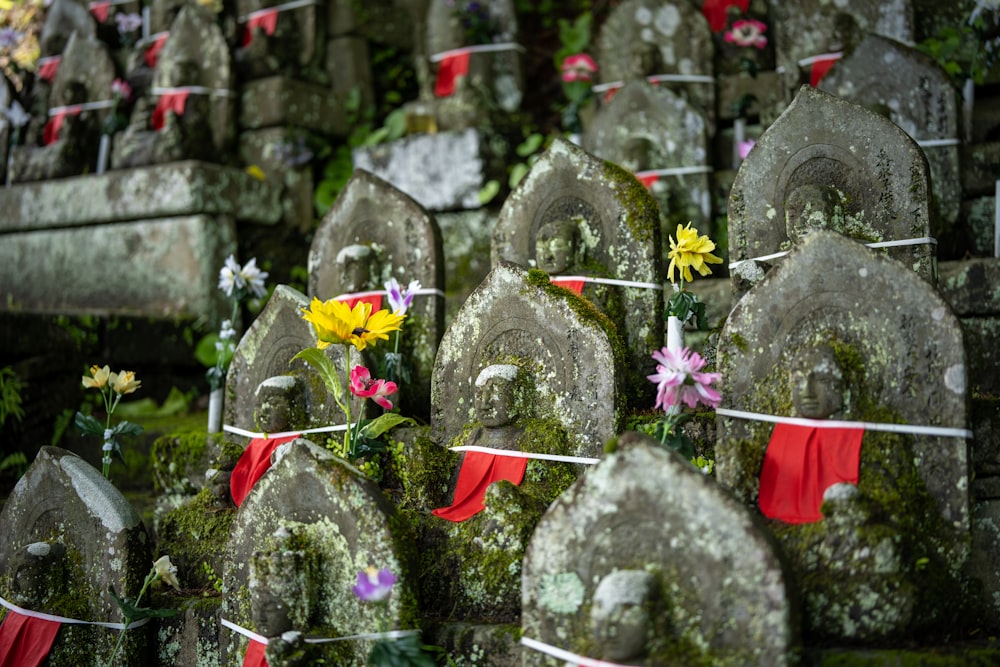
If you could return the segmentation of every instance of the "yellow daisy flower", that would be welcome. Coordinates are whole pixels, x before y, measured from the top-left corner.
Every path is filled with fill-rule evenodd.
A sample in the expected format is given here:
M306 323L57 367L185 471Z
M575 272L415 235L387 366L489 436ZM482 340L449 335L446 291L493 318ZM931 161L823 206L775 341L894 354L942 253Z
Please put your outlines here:
M692 267L702 276L710 275L711 271L707 264L717 264L722 263L722 259L710 253L716 247L714 242L706 235L699 236L698 230L692 227L690 221L686 227L678 224L675 238L670 236L671 249L668 255L670 262L668 269L668 279L674 283L674 268L678 269L682 278L689 282L693 280Z
M115 392L121 395L130 394L140 387L141 381L135 380L135 373L132 371L123 371L119 373L110 373L110 379L111 385Z
M397 314L387 309L382 309L371 315L364 327L365 331L358 334L363 343L373 345L380 339L388 340L388 332L400 330L402 321L405 317L405 314ZM357 348L362 351L365 345L363 345Z
M82 381L84 388L96 388L100 390L107 384L111 374L110 369L107 365L102 368L96 365L92 365L90 369L91 377L83 376Z
M372 304L360 301L351 308L344 302L331 299L323 303L315 296L308 309L303 309L303 318L313 324L318 339L317 346L321 350L332 344L352 344L361 352L370 344L374 344L379 339L388 339L388 332L400 329L400 324L404 316L398 316L384 309L371 315Z

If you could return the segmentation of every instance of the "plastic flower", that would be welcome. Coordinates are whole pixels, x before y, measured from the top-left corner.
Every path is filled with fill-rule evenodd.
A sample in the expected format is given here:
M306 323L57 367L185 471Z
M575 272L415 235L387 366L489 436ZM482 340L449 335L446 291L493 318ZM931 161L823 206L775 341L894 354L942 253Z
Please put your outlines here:
M117 97L126 100L131 99L132 93L132 89L126 80L119 78L115 78L111 87L112 94Z
M668 255L670 262L668 268L668 279L673 282L674 268L679 269L682 278L689 282L693 280L692 267L702 276L710 275L711 271L707 264L711 263L715 264L722 263L722 259L710 253L716 247L714 242L706 235L699 236L698 230L692 227L690 221L686 227L679 224L676 233L676 240L671 236L670 241L671 249Z
M721 376L717 373L706 373L700 372L707 362L701 356L687 348L672 350L665 347L652 353L653 359L658 362L657 373L647 376L649 380L657 384L657 395L654 407L669 412L683 403L694 409L699 402L713 408L719 404L721 397L718 392L709 385Z
M23 37L23 33L9 27L0 29L0 49L13 49Z
M738 144L738 153L741 160L745 160L750 151L756 143L754 139L749 139L744 141L740 141Z
M109 377L111 385L115 392L122 396L133 392L140 387L141 381L135 380L135 373L132 371L123 371L119 373L111 373Z
M362 398L370 398L381 407L387 410L391 410L394 404L386 398L398 390L396 383L388 380L371 378L370 371L365 367L358 365L350 373L350 391L355 395Z
M378 570L373 566L369 566L366 570L358 571L358 584L352 587L353 592L361 601L378 602L387 598L397 578L389 569L385 568Z
M115 21L120 35L128 35L139 29L142 25L142 18L140 14L134 12L130 13L119 13L115 14Z
M767 44L767 38L762 34L767 30L767 26L763 22L753 19L742 19L734 22L731 29L725 33L724 38L726 42L733 43L741 47L754 47L762 50Z
M397 315L404 315L412 304L415 295L421 286L420 282L415 280L410 282L405 292L401 292L400 284L393 278L384 284L389 302L393 313Z
M264 279L269 275L268 272L261 271L256 265L256 259L252 257L240 271L240 276L245 284L257 298L263 297L266 293L266 289L264 283Z
M344 302L332 299L322 302L315 296L308 309L303 309L303 318L313 324L318 339L317 347L323 349L331 344L352 344L360 351L381 339L387 340L389 332L399 330L404 316L392 313L385 308L371 315L371 304L361 301L357 302L352 309Z
M219 277L218 288L224 292L228 297L232 297L234 289L239 286L237 282L241 280L240 273L241 267L235 260L234 255L229 255L226 259L223 267L220 271Z
M90 369L91 377L85 376L82 377L82 383L85 388L96 388L100 390L107 384L111 375L109 366L105 365L103 368L93 364Z
M19 102L15 100L11 104L9 108L4 109L0 109L0 113L16 128L21 128L29 122L31 115L23 108Z
M598 70L597 64L592 57L584 53L566 57L561 64L561 74L563 82L587 81L591 81L594 73Z
M176 575L178 569L170 561L169 556L165 555L154 562L153 566L156 579L161 579L169 585L176 589L180 590L180 585Z
M223 267L220 271L218 286L228 297L233 297L234 291L238 293L247 290L259 299L267 293L263 280L270 274L259 269L256 265L256 259L252 258L242 268L236 261L233 255L229 255L226 259Z

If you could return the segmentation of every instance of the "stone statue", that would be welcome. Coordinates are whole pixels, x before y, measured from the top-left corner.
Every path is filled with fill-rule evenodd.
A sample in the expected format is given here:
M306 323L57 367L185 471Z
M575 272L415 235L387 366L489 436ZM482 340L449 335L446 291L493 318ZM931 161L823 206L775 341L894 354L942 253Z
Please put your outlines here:
M844 409L844 396L845 392L844 375L829 344L822 343L815 346L807 347L800 351L793 360L790 372L791 396L793 405L798 415L802 417L816 419L827 419Z
M307 399L303 381L299 376L283 375L265 379L258 386L255 392L256 401L255 420L258 429L264 433L278 433L301 427L306 421Z
M66 548L59 543L47 542L34 542L12 554L10 566L10 596L13 603L32 611L49 611L46 607L53 597L64 593L66 586Z
M594 593L590 617L594 640L598 648L598 658L625 664L644 664L637 661L645 657L653 628L651 615L656 583L653 574L640 570L617 570L605 576L598 585Z
M12 182L26 182L65 177L80 174L86 171L91 157L96 155L97 142L99 135L99 123L95 112L85 110L77 114L67 113L61 120L61 127L48 144L41 146L20 146L12 148L11 177ZM64 88L62 106L82 104L87 101L87 89L85 83L71 80Z
M335 260L340 278L339 293L326 295L323 298L331 298L341 295L382 288L378 281L381 276L380 264L376 247L368 244L352 244L343 247L337 255Z
M474 401L476 414L483 427L472 434L466 444L493 448L513 450L520 449L518 441L524 430L515 424L519 415L515 403L515 386L518 370L517 366L509 364L495 364L487 367L480 372L475 382Z
M251 606L251 618L257 632L269 639L266 651L267 663L273 667L292 667L299 665L309 664L307 647L303 640L302 630L308 627L311 610L310 581L305 551L292 550L289 543L292 535L286 528L279 528L274 535L276 543L272 550L256 552L251 556L249 586Z
M535 262L537 267L552 275L566 274L573 268L581 265L585 257L586 247L581 243L579 221L574 218L548 221L539 227L536 237L535 246Z

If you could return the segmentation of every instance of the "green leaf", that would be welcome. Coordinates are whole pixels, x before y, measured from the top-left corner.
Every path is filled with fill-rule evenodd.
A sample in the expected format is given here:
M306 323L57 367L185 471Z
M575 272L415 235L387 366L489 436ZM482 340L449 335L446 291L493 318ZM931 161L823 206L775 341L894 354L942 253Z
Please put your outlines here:
M516 153L521 157L525 157L525 158L534 153L541 147L545 137L539 133L533 133L526 138L521 144L516 147Z
M89 415L85 415L78 411L75 416L74 422L76 426L83 434L88 435L103 436L105 428L97 419Z
M291 360L301 359L305 361L316 370L327 389L338 403L342 403L344 392L343 385L331 359L321 350L317 348L306 348L294 356Z
M500 188L499 182L495 179L491 179L478 191L477 196L480 204L484 205L492 201L499 192Z
M367 438L376 438L405 422L416 426L416 422L411 418L403 416L397 413L385 413L369 422L363 427L362 432Z
M218 363L219 353L215 345L219 338L218 333L210 333L201 338L195 348L194 354L197 360L206 367L213 367Z
M387 140L392 141L400 138L404 136L406 132L406 116L404 108L398 108L388 114L385 119L384 125L388 130Z
M123 420L112 428L112 432L117 435L137 436L143 432L143 428L141 425Z
M516 163L511 169L509 177L508 184L511 189L515 188L518 184L529 171L530 169L528 165L524 163Z
M145 607L137 607L126 599L119 598L112 587L107 588L115 600L122 612L127 624L146 618L168 618L177 615L178 611L173 609L156 609Z

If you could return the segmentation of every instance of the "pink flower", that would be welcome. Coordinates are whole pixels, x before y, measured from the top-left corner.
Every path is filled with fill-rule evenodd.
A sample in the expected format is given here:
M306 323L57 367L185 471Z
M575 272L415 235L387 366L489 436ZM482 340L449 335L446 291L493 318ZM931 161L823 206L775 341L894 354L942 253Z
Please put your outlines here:
M767 30L767 26L763 22L753 19L743 19L734 22L730 31L727 31L724 36L726 42L733 43L741 47L755 47L762 50L767 45L767 38L762 34Z
M395 382L379 379L372 379L367 368L359 365L354 367L350 375L350 390L354 395L364 398L370 398L385 409L391 410L393 405L386 397L396 392L398 388Z
M751 139L747 140L738 142L738 153L741 160L745 160L750 151L755 144L755 140Z
M707 362L699 355L687 348L672 350L665 347L652 353L652 358L658 362L656 374L647 376L649 380L657 384L657 395L654 407L668 412L670 408L679 406L682 402L691 408L695 408L699 402L713 408L719 404L721 397L718 392L709 385L721 376L717 373L704 373L700 372Z
M597 64L592 57L587 54L582 53L566 57L561 64L562 78L563 82L587 81L591 81L594 73L598 70Z
M126 80L117 77L112 83L111 90L113 95L127 101L131 99L132 93L131 87Z
M381 601L388 597L397 578L389 569L385 568L378 570L371 566L366 569L358 572L358 584L352 587L353 592L360 600L374 602Z
M419 281L411 281L408 286L405 292L401 292L400 284L393 278L384 284L388 300L393 313L397 315L404 315L412 303L416 292L420 289L421 285Z

